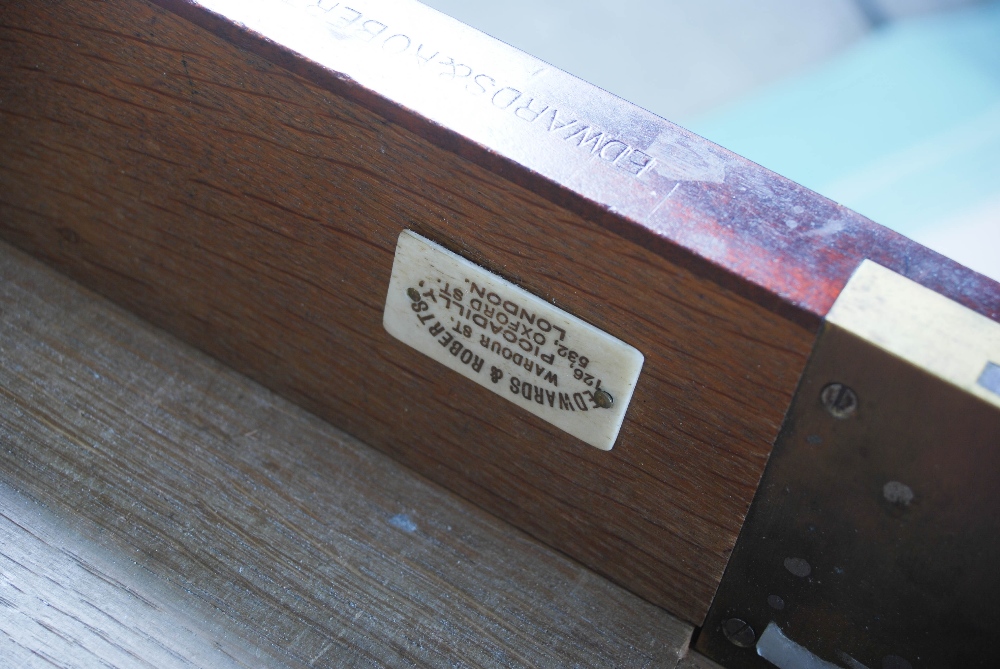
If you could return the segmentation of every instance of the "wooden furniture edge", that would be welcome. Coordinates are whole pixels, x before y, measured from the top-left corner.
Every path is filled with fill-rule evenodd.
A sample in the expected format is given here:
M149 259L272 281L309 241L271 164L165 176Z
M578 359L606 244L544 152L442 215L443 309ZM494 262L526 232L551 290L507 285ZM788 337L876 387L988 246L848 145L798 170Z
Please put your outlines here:
M419 38L406 35L409 27L447 43L449 33L460 34L462 47L501 70L497 60L527 61L551 80L528 82L513 108L535 100L547 110L531 121L544 121L564 105L573 121L560 139L582 143L576 133L587 127L650 158L636 179L623 179L598 161L578 162L569 172L546 158L551 146L537 149L529 145L539 141L510 118L481 122L507 126L497 135L487 135L482 127L453 128L436 120L455 95L440 88L425 96L396 92L374 80L354 60L320 63L244 23L237 2L229 0L149 0L339 95L346 96L429 140L598 223L624 237L760 303L776 313L815 330L860 262L870 259L995 320L1000 319L1000 292L995 282L859 214L649 112L413 0L359 0L353 3L313 0L285 0L287 12L321 4L335 8L353 5L375 13L362 13L352 27L365 31L364 22L376 22L374 40L384 43L402 34L415 49ZM394 12L401 12L414 26L395 24ZM469 66L472 79L482 72ZM498 83L487 94L501 90Z

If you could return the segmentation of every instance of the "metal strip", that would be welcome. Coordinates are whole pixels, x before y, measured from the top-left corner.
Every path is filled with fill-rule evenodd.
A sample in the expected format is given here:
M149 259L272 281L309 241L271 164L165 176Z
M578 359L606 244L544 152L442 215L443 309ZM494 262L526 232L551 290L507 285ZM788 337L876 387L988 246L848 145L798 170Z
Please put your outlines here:
M699 650L728 667L775 667L760 656L759 634L769 627L820 660L842 667L1000 667L1000 651L993 639L1000 626L1000 501L1000 396L991 388L992 371L1000 359L1000 325L867 260L857 271L834 306L819 337L697 645Z

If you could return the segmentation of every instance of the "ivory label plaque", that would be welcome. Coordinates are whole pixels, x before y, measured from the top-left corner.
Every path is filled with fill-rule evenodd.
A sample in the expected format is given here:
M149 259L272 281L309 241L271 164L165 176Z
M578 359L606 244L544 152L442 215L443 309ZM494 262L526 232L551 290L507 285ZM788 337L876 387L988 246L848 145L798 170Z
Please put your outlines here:
M606 451L614 446L645 358L637 349L560 309L413 232L403 231L399 236L384 313L384 328L399 340L590 445Z

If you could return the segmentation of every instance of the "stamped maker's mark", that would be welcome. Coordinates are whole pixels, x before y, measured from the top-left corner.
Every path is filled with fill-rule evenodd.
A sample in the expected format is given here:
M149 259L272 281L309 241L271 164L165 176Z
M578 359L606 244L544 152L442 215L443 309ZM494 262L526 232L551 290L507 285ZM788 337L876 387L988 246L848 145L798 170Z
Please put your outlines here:
M521 88L509 85L487 72L414 38L410 34L390 28L390 24L368 15L344 2L332 0L308 0L305 9L309 14L323 21L334 33L366 44L398 57L405 63L428 75L457 86L466 93L481 98L494 109L507 113L525 123L542 129L548 136L574 145L583 152L638 178L653 168L656 162L655 158L620 138L616 133L603 129L581 118L570 109L560 108ZM287 0L286 4L302 4Z
M400 341L550 423L596 447L607 450L614 445L642 366L644 356L631 346L409 230L399 235L383 320L386 330Z

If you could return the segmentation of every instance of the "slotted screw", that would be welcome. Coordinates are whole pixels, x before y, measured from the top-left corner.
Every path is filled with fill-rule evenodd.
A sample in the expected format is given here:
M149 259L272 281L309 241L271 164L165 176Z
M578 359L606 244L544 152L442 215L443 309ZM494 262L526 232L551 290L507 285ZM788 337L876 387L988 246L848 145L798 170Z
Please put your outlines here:
M744 620L737 618L730 618L725 621L722 627L724 635L730 643L741 648L749 648L753 647L756 641L756 634L752 627Z
M594 393L594 401L598 408L611 408L614 403L614 399L608 392L601 388L598 388Z
M821 403L832 416L838 419L843 419L855 412L859 405L859 401L855 392L851 388L841 383L835 382L827 385L822 389L820 396Z

